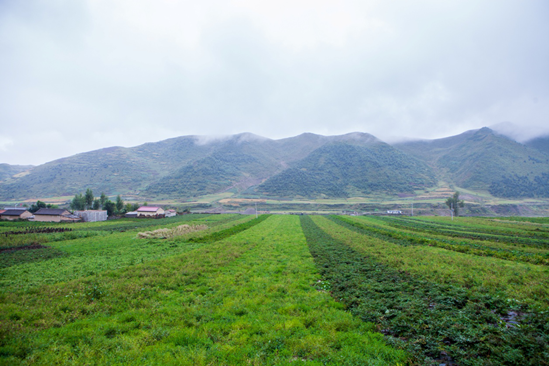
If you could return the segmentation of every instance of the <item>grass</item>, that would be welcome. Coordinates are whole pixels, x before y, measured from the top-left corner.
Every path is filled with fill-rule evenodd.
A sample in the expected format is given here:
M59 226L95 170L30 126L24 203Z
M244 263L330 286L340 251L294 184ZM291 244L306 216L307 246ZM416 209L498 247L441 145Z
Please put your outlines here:
M466 287L471 291L484 292L490 292L512 300L525 301L546 308L549 303L549 268L531 264L465 254L434 247L413 245L407 246L400 245L378 238L367 236L359 229L346 228L324 217L316 216L314 222L336 239L342 241L359 252L375 258L381 262L399 270L420 275L433 282L440 283L451 283Z
M218 242L207 244L180 255L72 281L61 285L45 286L38 292L4 295L2 299L2 317L3 335L0 355L5 363L37 364L84 363L93 360L94 364L157 364L161 363L189 365L226 364L243 365L283 364L342 365L397 365L406 362L406 354L386 345L382 335L374 332L374 326L354 318L325 292L311 286L319 281L319 276L309 252L297 216L273 216L252 227Z
M444 363L465 365L522 364L546 365L548 357L549 266L530 263L522 257L547 254L546 237L549 232L548 219L499 218L404 218L303 216L291 215L188 215L158 220L125 219L98 223L56 224L31 223L32 227L71 227L72 232L44 234L43 243L26 250L0 249L0 364L96 364L271 365L280 364L383 365ZM208 229L163 239L138 239L139 232L160 230L171 231L182 225L206 225ZM6 235L15 247L28 245L32 234ZM26 223L0 223L0 234L25 229ZM497 254L512 253L506 260Z
M55 256L48 254L49 260L36 260L27 257L23 251L9 253L13 258L4 259L4 268L0 268L0 293L16 291L23 291L41 286L45 284L51 284L94 275L103 271L121 268L186 252L198 246L185 244L183 242L193 236L211 235L215 231L224 230L252 219L252 217L238 215L214 216L188 215L182 217L178 220L165 219L161 220L143 220L129 223L140 226L131 228L123 223L125 231L118 231L119 227L114 225L107 226L103 223L79 224L85 229L110 227L112 231L98 231L99 235L71 240L59 241L48 243L49 249L42 249L44 254L51 253L59 254ZM154 239L138 239L137 234L144 226L153 229L176 227L180 222L191 222L198 225L203 224L208 225L210 229L177 237L172 240ZM13 265L9 266L9 260Z
M485 364L512 365L522 364L539 365L546 364L549 336L546 332L548 318L544 312L534 311L526 306L508 302L498 296L469 290L464 287L453 284L442 284L427 280L421 276L399 270L355 249L325 232L308 217L303 215L301 221L311 251L333 296L345 303L354 315L366 321L376 322L383 333L388 335L391 343L412 353L416 362L423 364L457 363L462 365ZM506 323L504 317L519 311L524 315L520 319L520 325Z
M485 256L536 264L549 265L549 248L546 243L545 236L538 237L533 234L525 234L521 236L516 232L511 236L505 232L490 231L489 234L484 233L478 228L473 231L465 231L461 229L456 229L457 226L430 226L416 220L408 219L382 218L355 218L335 217L333 218L355 227L370 235L401 245L423 245L441 248L474 255ZM543 232L535 235L545 235Z

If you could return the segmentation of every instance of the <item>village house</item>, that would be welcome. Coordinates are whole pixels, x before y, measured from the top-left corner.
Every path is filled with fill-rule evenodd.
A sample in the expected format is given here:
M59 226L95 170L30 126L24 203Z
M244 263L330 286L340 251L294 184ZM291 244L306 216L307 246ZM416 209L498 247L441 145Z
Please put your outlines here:
M177 214L176 210L170 209L165 211L165 217L173 217L177 215Z
M72 215L69 211L65 209L60 209L42 208L34 213L34 221L51 222L72 222L81 221L81 218L75 215Z
M0 215L0 219L5 220L27 219L32 216L32 213L31 213L25 209L13 208L9 208L4 210L3 211Z
M142 206L137 210L138 216L139 217L164 217L165 213L165 212L161 207L151 206Z

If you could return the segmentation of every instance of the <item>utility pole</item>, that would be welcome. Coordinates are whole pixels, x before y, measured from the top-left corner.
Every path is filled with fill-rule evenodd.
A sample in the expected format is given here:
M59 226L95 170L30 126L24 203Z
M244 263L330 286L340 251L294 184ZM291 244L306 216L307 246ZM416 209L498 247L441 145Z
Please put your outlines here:
M257 201L255 201L255 206L256 218L258 218L257 205Z
M451 203L450 208L451 214L451 218L453 222L453 215L454 211L453 207L453 203Z
M413 217L414 216L413 213L413 200L411 203L411 216Z

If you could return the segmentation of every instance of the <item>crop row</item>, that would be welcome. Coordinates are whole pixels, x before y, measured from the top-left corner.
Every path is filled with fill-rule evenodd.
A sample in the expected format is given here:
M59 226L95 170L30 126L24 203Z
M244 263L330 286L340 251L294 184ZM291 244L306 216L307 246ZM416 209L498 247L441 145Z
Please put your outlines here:
M394 218L406 221L410 221L443 227L455 230L475 231L487 233L506 235L519 235L527 237L537 237L541 239L549 237L549 228L542 225L531 222L513 222L494 218L472 217L460 217L455 220L450 221L448 217L427 217L404 217Z
M71 231L51 233L32 233L21 235L15 235L0 239L0 249L9 249L23 246L41 244L85 238L101 235L105 234L98 231L87 231L80 230L76 231Z
M211 215L182 215L173 217L158 219L147 219L127 218L103 222L87 223L79 224L79 227L86 230L93 230L115 232L122 232L134 230L138 230L155 226L160 226L164 227L170 224L180 224L181 222L194 221L201 218L204 218Z
M435 239L427 237L423 235L417 235L397 230L392 230L384 228L368 223L358 222L348 218L340 216L331 216L330 219L339 224L368 235L373 236L401 245L423 245L441 248L458 252L480 256L486 256L529 263L545 265L549 265L549 253L534 253L512 249L508 249L493 247L462 241L459 242L447 239Z
M219 231L206 235L197 237L193 237L187 240L189 242L200 243L213 242L225 239L233 235L235 235L256 225L267 219L271 215L261 215L256 218L238 225L234 226L224 230Z
M491 221L486 223L477 218L472 222L466 218L461 217L452 221L446 220L442 222L440 218L412 217L387 217L382 219L391 222L420 227L424 227L428 229L445 229L458 232L471 232L496 235L509 236L517 236L536 239L544 239L549 237L549 231L541 230L537 227L533 228L523 224L505 225Z
M406 220L391 218L383 218L382 220L389 223L393 226L412 230L446 235L449 236L467 238L478 240L491 241L499 241L514 244L520 244L548 248L547 243L549 236L544 233L540 233L536 235L523 234L516 232L512 234L496 230L489 230L477 228L456 228L441 224L431 224L424 221L410 219Z
M412 352L419 363L429 363L435 360L439 363L449 363L456 362L461 365L485 364L518 365L546 365L549 339L547 315L541 312L533 312L524 305L516 305L511 309L509 303L500 297L478 292L472 292L454 284L441 284L429 281L419 276L397 270L357 251L330 236L314 223L310 217L304 216L301 222L310 250L325 281L333 297L345 304L353 314L364 320L377 323L381 331L388 335L391 343Z
M46 284L52 284L92 275L108 270L113 270L175 255L200 247L202 243L184 243L189 237L207 235L214 232L229 229L234 226L250 220L251 216L235 215L226 216L218 215L205 216L195 215L186 217L194 217L194 221L185 220L194 224L205 224L209 226L209 230L187 234L173 240L157 239L136 239L137 232L133 231L122 232L90 231L82 231L76 230L69 233L55 234L49 235L64 235L82 233L91 233L96 235L71 240L48 242L47 248L11 251L2 253L2 268L0 268L0 293L17 290L24 291ZM155 228L165 220L150 220L155 225L148 228ZM170 226L178 225L177 222L163 225Z

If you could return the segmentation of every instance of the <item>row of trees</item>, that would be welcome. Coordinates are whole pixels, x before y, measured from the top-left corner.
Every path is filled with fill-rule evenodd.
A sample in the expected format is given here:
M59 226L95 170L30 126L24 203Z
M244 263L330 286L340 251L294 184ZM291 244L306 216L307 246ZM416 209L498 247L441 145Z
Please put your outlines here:
M99 198L95 198L91 189L88 188L84 194L80 193L75 195L70 204L71 209L76 210L85 210L90 209L97 210L101 209L106 210L108 215L120 215L128 212L137 210L139 206L138 202L133 204L129 203L125 204L120 195L117 196L115 202L111 201L103 191Z

